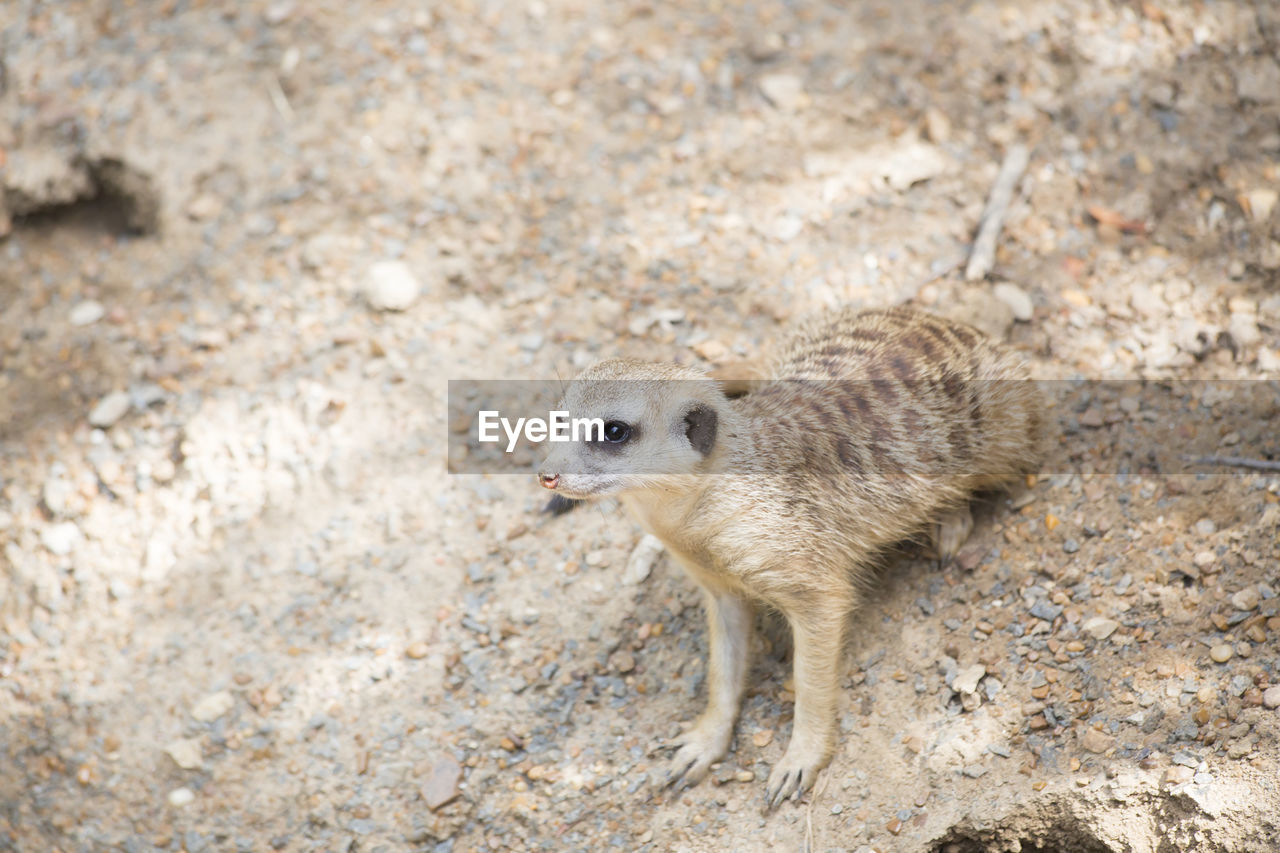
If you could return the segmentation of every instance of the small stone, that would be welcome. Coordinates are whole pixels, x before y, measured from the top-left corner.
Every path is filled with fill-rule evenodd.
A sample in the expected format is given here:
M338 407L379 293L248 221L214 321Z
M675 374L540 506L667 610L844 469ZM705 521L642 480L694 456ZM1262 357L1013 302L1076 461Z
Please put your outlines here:
M738 770L735 774L736 781L741 782L751 782L755 780L755 775L753 771L743 769L745 770Z
M1228 332L1237 346L1241 348L1249 348L1261 341L1261 333L1258 326L1257 318L1254 314L1233 313L1228 323Z
M1230 660L1234 654L1233 648L1229 644L1222 643L1213 646L1210 651L1210 656L1212 660L1218 663L1224 663Z
M218 197L207 193L198 196L187 205L186 214L192 221L202 221L216 218L224 207Z
M1254 587L1247 587L1233 594L1230 599L1232 606L1241 611L1251 611L1257 608L1259 601L1259 595L1258 590Z
M982 664L975 664L958 671L951 685L952 690L962 694L971 694L976 692L979 681L986 675L986 667Z
M1212 519L1204 518L1196 522L1194 529L1195 533L1201 536L1209 536L1215 533L1217 529L1216 524Z
M710 339L702 342L693 347L694 351L702 358L711 362L715 362L723 358L729 354L729 348L719 341L714 339Z
M365 295L370 305L377 310L386 311L404 311L414 303L420 294L421 285L406 263L402 261L382 261L374 264L369 268L365 285Z
M223 690L208 695L195 705L191 713L192 717L199 722L210 722L217 719L231 710L234 706L234 698L229 691Z
M843 811L843 804L835 804L830 808L830 813L834 815L840 815Z
M621 651L614 654L612 660L613 667L619 674L625 674L633 671L636 665L635 656L628 652Z
M1114 738L1094 728L1090 728L1085 734L1081 741L1082 747L1090 752L1097 754L1104 753L1113 746L1115 742Z
M201 768L202 763L202 752L199 738L180 739L171 740L163 749L180 768L189 770Z
M1191 781L1195 772L1193 768L1177 765L1168 767L1164 776L1164 783L1172 785L1179 785Z
M947 142L951 135L951 123L945 114L936 108L931 107L926 110L924 118L924 129L926 137L932 142L939 144Z
M79 327L87 326L97 322L105 315L105 307L100 303L93 300L86 300L75 305L67 316L71 325Z
M1194 564L1199 568L1203 569L1214 563L1216 558L1212 551L1199 551L1194 557Z
M623 584L636 585L647 579L664 548L662 541L650 534L645 534L637 544L628 559L627 565L622 578Z
M81 539L80 529L73 522L63 522L45 527L41 533L41 542L48 551L57 556L65 556L72 552Z
M1085 622L1082 627L1084 631L1096 640L1105 640L1118 629L1119 623L1114 620L1103 617L1093 617Z
M1063 551L1068 554L1076 553L1079 549L1079 544L1077 540L1073 538L1068 538L1063 543Z
M1016 321L1027 322L1031 320L1033 315L1033 304L1027 293L1016 285L1006 282L1001 282L994 285L993 292L995 297L1010 308Z
M409 659L418 660L427 656L429 649L428 645L422 641L416 641L409 644L405 650L405 654Z
M424 802L431 811L435 811L455 799L459 794L458 784L461 780L462 770L461 765L451 755L443 754L433 763L421 791Z
M1275 685L1267 688L1262 695L1262 702L1264 707L1270 709L1280 708L1280 685Z
M795 112L807 105L809 100L804 90L804 83L798 76L782 73L766 75L760 79L759 86L761 93L770 104L780 110L787 112Z
M1273 189L1267 188L1256 188L1242 194L1242 205L1253 221L1260 224L1268 221L1280 197L1280 193Z
M774 733L772 729L762 729L753 734L752 741L756 747L761 748L768 746L773 741Z
M92 426L103 429L109 428L117 423L129 410L131 403L129 393L121 391L115 391L102 398L89 414L88 419Z
M169 792L167 799L171 807L178 808L182 808L194 801L195 797L194 792L190 789L186 787L179 787Z

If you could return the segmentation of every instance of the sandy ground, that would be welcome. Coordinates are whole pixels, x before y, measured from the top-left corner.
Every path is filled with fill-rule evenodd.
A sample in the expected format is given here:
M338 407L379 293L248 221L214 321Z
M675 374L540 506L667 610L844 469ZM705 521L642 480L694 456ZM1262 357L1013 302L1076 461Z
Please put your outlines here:
M791 730L788 668L766 633L732 752L705 783L676 799L652 788L665 772L660 745L700 710L705 643L697 591L664 556L639 583L622 578L641 531L612 505L547 519L533 477L447 474L445 379L567 377L597 357L620 354L708 363L749 355L791 318L836 304L910 303L972 319L1026 352L1042 377L1189 380L1180 399L1206 433L1170 435L1228 455L1279 459L1280 299L1280 9L1263 2L783 2L388 4L384 2L15 2L0 6L0 707L0 850L799 850L1098 853L1280 850L1280 597L1280 473L1211 467L1173 473L1113 451L1127 426L1089 408L1061 414L1091 449L1014 498L990 503L960 564L942 570L911 550L895 559L850 631L839 751L812 797L762 816L762 783ZM965 283L961 271L1004 151L1022 141L1032 152L988 281Z

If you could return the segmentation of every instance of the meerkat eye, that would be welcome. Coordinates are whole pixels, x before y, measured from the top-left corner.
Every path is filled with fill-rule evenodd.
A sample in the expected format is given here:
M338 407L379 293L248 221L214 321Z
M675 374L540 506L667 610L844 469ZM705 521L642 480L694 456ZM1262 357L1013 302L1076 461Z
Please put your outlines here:
M622 443L628 440L631 435L631 427L626 423L619 421L609 421L604 424L603 436L605 441L611 443Z

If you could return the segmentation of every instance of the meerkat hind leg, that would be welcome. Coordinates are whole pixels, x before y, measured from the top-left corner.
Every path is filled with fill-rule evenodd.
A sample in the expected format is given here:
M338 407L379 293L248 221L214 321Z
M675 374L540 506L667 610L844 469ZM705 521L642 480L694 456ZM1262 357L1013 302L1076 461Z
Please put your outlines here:
M813 785L817 775L829 762L836 743L836 713L840 667L843 651L843 627L852 606L838 595L828 600L812 599L803 607L787 613L794 634L794 679L796 699L792 734L784 755L772 770L766 785L765 810L775 807L793 793L797 797Z
M952 511L942 517L933 529L933 544L936 555L942 564L948 564L953 560L972 532L974 522L970 506L967 503L958 509Z
M696 723L679 737L671 768L665 780L665 786L687 787L698 783L707 773L711 765L728 751L738 714L750 664L750 645L754 616L750 603L731 592L707 591L706 603L710 652L707 669L708 705Z

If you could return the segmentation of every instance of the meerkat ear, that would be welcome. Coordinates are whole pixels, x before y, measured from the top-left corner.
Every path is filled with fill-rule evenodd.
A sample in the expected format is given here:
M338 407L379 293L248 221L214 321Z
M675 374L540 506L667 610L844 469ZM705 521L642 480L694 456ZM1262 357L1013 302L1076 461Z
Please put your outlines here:
M715 409L698 403L686 415L684 421L686 429L686 435L694 449L704 457L708 455L714 445L717 432L718 416Z

